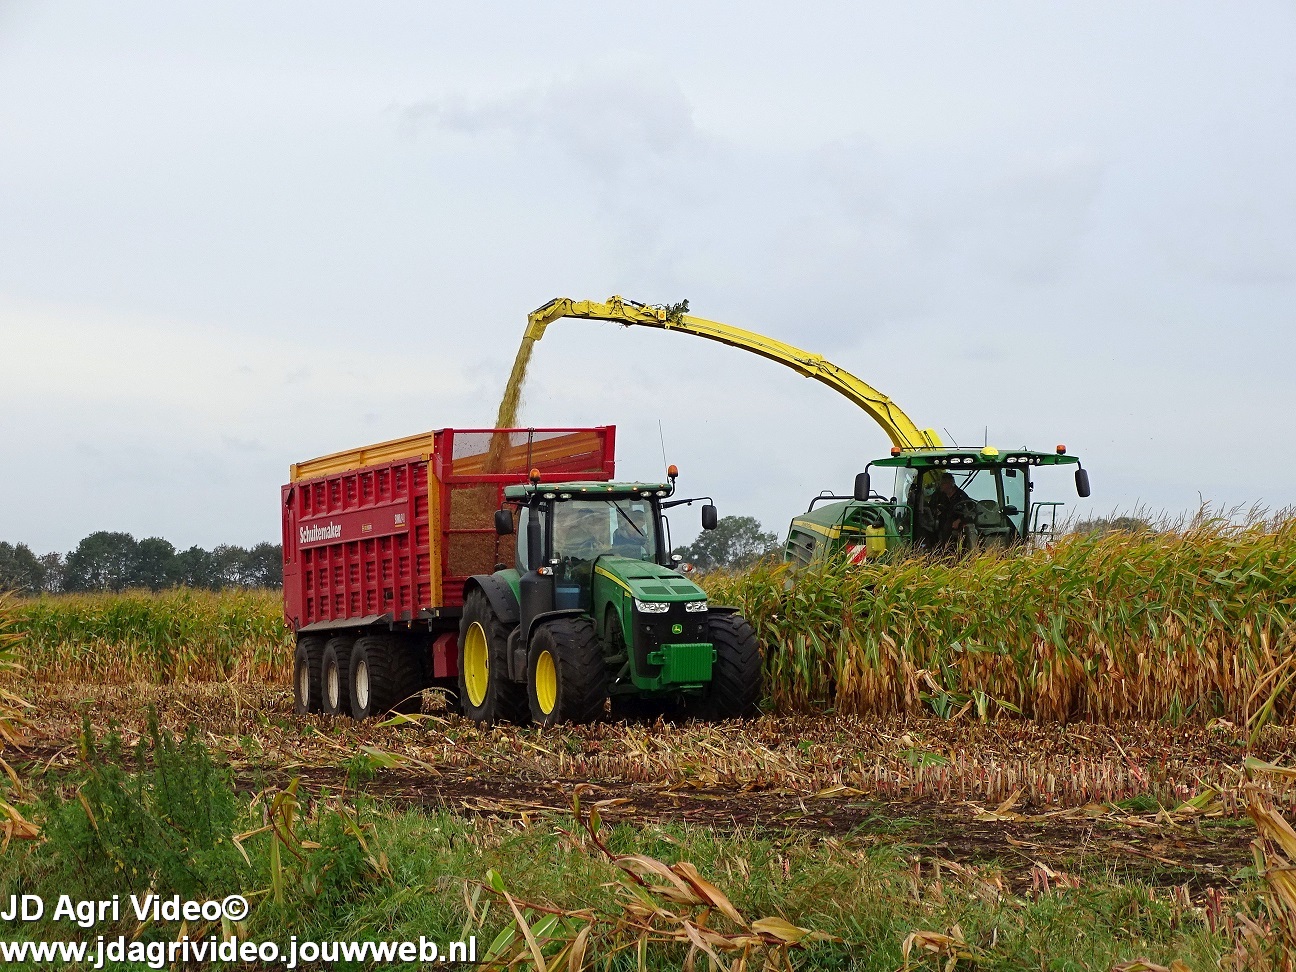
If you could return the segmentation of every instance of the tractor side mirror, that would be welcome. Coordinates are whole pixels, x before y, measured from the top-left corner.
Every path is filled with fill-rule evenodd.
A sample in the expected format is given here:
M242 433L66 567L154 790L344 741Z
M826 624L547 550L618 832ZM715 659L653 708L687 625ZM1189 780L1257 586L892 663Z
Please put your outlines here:
M512 515L510 511L505 509L501 509L494 512L494 524L495 532L500 536L506 536L513 533L514 527Z
M867 470L856 475L854 483L853 498L858 501L867 501L871 494L871 485L869 472Z
M717 508L711 504L703 504L701 512L701 520L703 530L713 530L717 528L718 522L718 517Z
M1076 470L1075 479L1077 493L1079 497L1085 498L1090 496L1091 490L1087 470L1081 467Z

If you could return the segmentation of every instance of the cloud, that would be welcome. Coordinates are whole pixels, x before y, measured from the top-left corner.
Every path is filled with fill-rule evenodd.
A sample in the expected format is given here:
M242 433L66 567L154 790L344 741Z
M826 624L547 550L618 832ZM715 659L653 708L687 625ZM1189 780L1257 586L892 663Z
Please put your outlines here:
M449 92L410 104L401 110L402 121L416 134L428 132L469 137L502 136L512 139L528 150L562 153L577 162L589 176L609 183L643 167L650 160L682 155L699 140L691 105L679 86L658 70L643 69L591 70L491 98L474 98L462 92Z

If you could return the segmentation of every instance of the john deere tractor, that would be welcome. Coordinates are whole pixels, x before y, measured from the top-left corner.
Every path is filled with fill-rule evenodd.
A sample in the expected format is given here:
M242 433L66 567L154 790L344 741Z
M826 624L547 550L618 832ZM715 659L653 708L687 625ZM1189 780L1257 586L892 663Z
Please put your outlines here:
M501 509L495 513L495 529L501 537L516 533L516 567L467 580L459 637L461 710L478 722L555 723L598 719L607 703L650 701L678 704L686 715L715 720L752 715L760 694L761 656L753 628L735 609L709 604L705 592L686 575L687 566L671 555L665 509L701 499L673 500L676 468L670 467L667 483L590 482L540 483L536 473L529 484L506 487L504 500L517 510ZM704 530L716 527L716 508L709 501L701 507Z
M1035 478L1041 467L1076 464L1075 483L1079 497L1091 495L1087 471L1078 467L1079 460L1059 445L1054 453L1014 450L1003 453L994 448L894 448L890 457L873 461L857 477L852 497L821 494L812 501L806 513L792 520L784 552L785 561L805 565L840 556L857 563L902 547L965 553L988 547L1021 544L1052 538L1060 502L1034 500ZM894 487L889 497L873 491L874 478L894 476Z

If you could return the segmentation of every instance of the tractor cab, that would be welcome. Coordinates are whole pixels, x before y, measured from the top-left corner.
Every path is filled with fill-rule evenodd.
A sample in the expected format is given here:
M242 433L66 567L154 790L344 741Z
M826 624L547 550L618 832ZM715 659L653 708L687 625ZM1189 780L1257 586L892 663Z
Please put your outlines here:
M1061 502L1033 498L1041 466L1076 465L1075 484L1079 497L1090 496L1088 474L1061 445L1052 453L1017 450L950 448L894 449L890 457L873 461L857 476L853 496L822 495L814 499L806 513L792 521L784 553L786 562L808 564L842 554L855 563L900 548L965 553L988 547L1035 543L1053 537ZM891 492L877 492L879 486Z
M654 590L665 582L667 595L703 599L701 590L677 570L677 559L670 556L669 529L663 510L675 504L668 501L675 491L672 483L573 482L551 485L509 486L505 491L505 500L518 508L516 563L523 578L533 574L536 584L546 589L543 597L533 601L522 586L522 615L524 624L541 612L578 610L597 615L593 601L597 578L623 582L619 585L638 595L639 581L650 581ZM709 504L703 508L703 526L714 526L715 509ZM502 511L500 527L507 527L508 511Z

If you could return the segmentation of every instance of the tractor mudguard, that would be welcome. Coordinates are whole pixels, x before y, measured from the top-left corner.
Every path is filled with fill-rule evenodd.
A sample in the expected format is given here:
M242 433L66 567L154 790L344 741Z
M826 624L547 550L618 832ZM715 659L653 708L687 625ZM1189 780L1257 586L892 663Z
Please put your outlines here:
M536 615L531 621L525 632L521 642L522 647L528 647L533 633L538 625L557 618L587 616L587 611L577 608L575 609L565 609L546 612Z
M486 597L498 619L506 625L516 625L519 620L519 608L517 600L506 580L493 575L473 575L464 582L464 599L474 587L479 588Z
M508 676L512 681L525 682L527 675L527 661L531 636L537 625L556 618L585 616L586 612L580 609L562 609L536 615L525 630L518 628L510 636L508 644L509 651L508 658L509 669Z
M736 606L708 605L708 613L713 615L739 614L740 608Z

